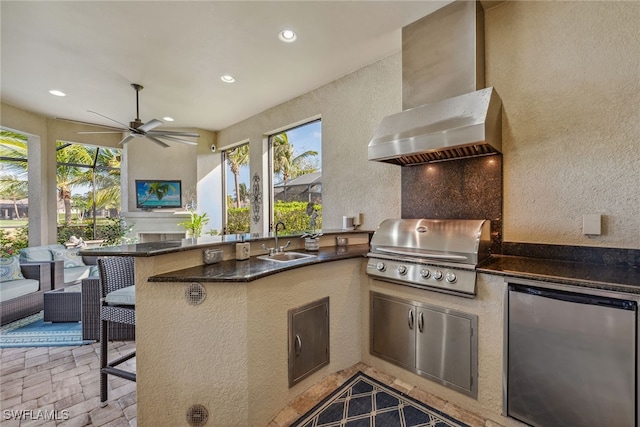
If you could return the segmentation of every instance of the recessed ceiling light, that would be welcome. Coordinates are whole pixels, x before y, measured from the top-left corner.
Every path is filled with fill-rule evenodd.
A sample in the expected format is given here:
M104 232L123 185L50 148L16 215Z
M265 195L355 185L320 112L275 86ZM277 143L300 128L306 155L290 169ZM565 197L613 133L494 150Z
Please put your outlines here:
M56 96L63 97L67 95L63 92L59 90L50 90L49 93Z
M289 43L293 42L297 39L297 35L295 31L287 29L285 29L278 34L278 37L281 41Z
M168 117L163 117L163 120L170 122L172 122L175 120L171 117L167 116Z
M235 82L235 78L231 75L223 75L222 77L221 75L221 80L226 83L231 83Z

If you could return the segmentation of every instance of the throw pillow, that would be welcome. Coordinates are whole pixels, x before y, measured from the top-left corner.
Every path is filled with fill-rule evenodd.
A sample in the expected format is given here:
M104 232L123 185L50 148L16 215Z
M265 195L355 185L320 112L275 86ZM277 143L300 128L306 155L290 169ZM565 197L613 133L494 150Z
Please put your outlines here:
M0 258L0 282L5 282L14 280L25 279L25 278L21 271L20 264L18 256L14 256L9 258Z
M71 249L51 249L52 254L55 260L64 260L64 268L68 268L81 266L85 265L82 258L79 254L80 248L75 248Z

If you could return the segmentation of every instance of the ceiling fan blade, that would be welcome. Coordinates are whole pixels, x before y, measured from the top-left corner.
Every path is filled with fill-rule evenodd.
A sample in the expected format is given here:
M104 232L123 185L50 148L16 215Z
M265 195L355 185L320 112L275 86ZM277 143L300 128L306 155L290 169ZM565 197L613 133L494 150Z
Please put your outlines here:
M123 140L120 141L119 145L123 145L128 142L134 138L135 138L135 136L130 134L131 135L126 136Z
M55 118L58 120L74 123L78 124L87 125L104 128L107 129L111 129L115 131L119 131L122 132L128 130L128 127L125 127L124 129L112 126L105 125L75 120L71 119L61 118Z
M169 147L169 145L167 144L155 137L147 135L146 137L154 142L159 145L160 145L165 148Z
M156 119L152 119L152 120L142 125L137 128L138 131L142 131L144 133L148 132L155 128L164 124L162 121Z
M128 131L125 129L121 130L115 131L117 130L111 131L87 131L75 132L78 134L123 134L121 133Z
M156 131L151 131L147 133L157 136L168 135L178 137L182 136L183 137L188 137L197 138L201 136L197 133L193 132L179 131L160 130Z
M165 135L151 135L147 134L147 137L160 138L167 139L165 140L172 141L182 143L190 145L197 145L197 142L182 139L174 137L175 136Z
M125 128L127 130L135 131L136 130L127 125L119 122L118 121L99 113L95 112L96 111L86 110L91 113L92 113L109 120L119 124Z

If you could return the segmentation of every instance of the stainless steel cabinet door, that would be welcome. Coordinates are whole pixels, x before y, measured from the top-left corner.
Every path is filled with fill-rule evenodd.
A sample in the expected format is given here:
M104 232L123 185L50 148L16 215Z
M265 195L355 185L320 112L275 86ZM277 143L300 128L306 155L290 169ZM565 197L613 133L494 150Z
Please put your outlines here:
M289 310L289 386L293 385L310 375L329 363L330 350L329 345L329 297L322 299L294 309Z
M467 317L461 317L442 311L421 307L417 307L417 340L416 344L417 352L416 366L417 370L431 377L438 379L448 385L452 385L467 392L472 391L472 320Z
M372 294L371 303L371 353L375 355L414 370L416 353L415 340L415 309L413 305L381 297L380 295Z

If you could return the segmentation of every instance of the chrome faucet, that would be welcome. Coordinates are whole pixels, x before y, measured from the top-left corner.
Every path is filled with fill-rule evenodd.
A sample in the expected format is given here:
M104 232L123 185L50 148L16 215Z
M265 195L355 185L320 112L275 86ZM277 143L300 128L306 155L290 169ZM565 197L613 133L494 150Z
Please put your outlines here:
M286 228L285 224L281 221L276 223L274 228L275 232L275 245L277 253L278 251L278 234L279 226L282 226L282 230L285 230Z
M268 251L270 256L280 253L283 253L285 249L292 243L289 241L283 246L278 246L278 233L279 229L285 230L286 228L285 224L281 221L276 223L274 228L274 232L275 248L268 248L263 243L262 249Z
M286 245L282 246L278 246L278 233L279 227L280 225L282 230L285 230L286 228L285 224L281 221L277 223L276 223L274 228L275 232L275 243L276 253L280 253L284 252L285 248L287 248L291 243L289 240L286 244Z

